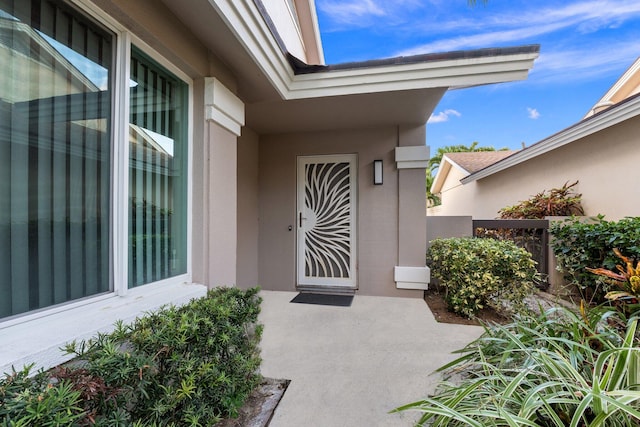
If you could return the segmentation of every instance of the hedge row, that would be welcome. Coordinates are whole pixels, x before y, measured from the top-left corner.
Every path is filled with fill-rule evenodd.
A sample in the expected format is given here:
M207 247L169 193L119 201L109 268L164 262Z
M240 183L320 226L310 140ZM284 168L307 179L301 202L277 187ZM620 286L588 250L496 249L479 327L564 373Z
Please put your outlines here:
M30 377L30 367L6 375L0 382L0 426L56 426L61 425L132 426L211 426L224 417L235 416L249 394L260 382L259 368L261 361L258 348L263 326L256 324L261 302L257 288L244 291L234 288L220 288L209 291L208 295L180 307L167 307L139 318L130 325L117 323L113 333L98 335L90 341L70 344L66 351L77 356L73 363Z

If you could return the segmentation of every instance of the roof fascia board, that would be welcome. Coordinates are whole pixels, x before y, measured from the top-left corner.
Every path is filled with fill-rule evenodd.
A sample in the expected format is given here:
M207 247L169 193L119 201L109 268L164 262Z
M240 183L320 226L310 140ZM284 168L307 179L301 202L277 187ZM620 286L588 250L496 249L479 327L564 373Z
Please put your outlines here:
M578 123L533 145L464 178L460 181L464 184L481 179L529 160L600 131L634 117L640 115L640 97L636 97L627 102L616 107L611 108Z
M284 100L392 91L443 87L447 88L473 86L526 79L534 61L539 56L538 52L490 55L479 57L448 59L405 64L366 67L296 75L254 0L208 0L232 31Z
M539 55L536 53L509 55L480 58L447 60L344 70L295 75L289 87L289 99L294 99L362 93L449 87L466 87L526 79L535 59Z
M435 194L441 192L442 188L451 169L454 168L459 170L463 173L468 175L469 171L454 161L445 153L442 158L441 163L438 168L433 184L431 188L431 192Z
M451 164L447 161L445 161L444 156L442 161L438 168L438 172L437 172L432 185L430 191L434 194L440 193L441 191L447 176L451 168Z
M629 80L640 68L640 58L638 58L625 72L614 84L609 90L596 104L607 101L611 100L615 95Z
M452 166L464 173L469 174L470 174L470 172L462 166L445 154L443 157L443 161L446 157L447 162L451 164L451 166Z
M293 77L293 72L276 39L271 32L261 12L252 0L209 0L209 2L221 17L254 61L258 65L280 95L286 99L288 91L288 86Z
M314 0L296 0L295 2L299 20L303 21L306 25L301 22L301 30L303 37L306 52L312 51L317 54L318 64L325 64L324 52L323 49L318 21L317 13ZM310 43L313 42L313 46L308 46L307 43ZM308 30L310 34L305 34Z

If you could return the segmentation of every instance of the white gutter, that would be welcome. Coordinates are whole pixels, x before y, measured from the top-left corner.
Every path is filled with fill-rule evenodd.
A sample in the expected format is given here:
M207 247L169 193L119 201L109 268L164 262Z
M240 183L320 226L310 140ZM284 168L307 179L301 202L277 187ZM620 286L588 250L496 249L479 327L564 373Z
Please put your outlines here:
M640 96L638 96L579 122L574 125L504 159L466 177L461 180L463 185L486 177L512 167L546 153L610 127L625 121L640 114Z

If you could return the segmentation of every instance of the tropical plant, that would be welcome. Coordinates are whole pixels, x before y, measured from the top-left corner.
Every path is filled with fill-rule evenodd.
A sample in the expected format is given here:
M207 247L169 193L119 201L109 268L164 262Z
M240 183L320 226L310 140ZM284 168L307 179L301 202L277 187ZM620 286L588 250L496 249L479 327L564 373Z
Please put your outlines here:
M449 310L467 317L472 317L485 306L489 306L502 313L517 312L525 309L524 298L531 293L539 276L529 252L516 246L513 242L489 239L461 238L433 239L427 253L427 262L430 266L434 276L445 289L445 297Z
M416 425L445 426L540 426L544 427L619 426L640 426L640 351L637 334L638 318L634 316L628 320L610 309L589 310L579 314L563 308L554 308L539 315L528 314L508 325L493 325L485 328L485 332L480 338L461 350L462 356L438 370L445 375L434 396L400 407L396 411L417 411L423 414Z
M427 198L427 207L431 207L436 206L441 204L441 200L438 195L431 192L431 187L433 186L434 178L435 178L432 171L432 167L428 166L425 172L426 177L425 178L425 182Z
M578 218L573 218L552 223L549 230L552 237L550 243L557 261L559 270L563 272L567 285L573 287L579 291L582 299L592 303L600 303L606 301L605 295L612 289L612 283L603 276L591 274L586 268L603 268L611 270L615 270L619 260L613 251L614 247L631 258L640 260L640 217L626 218L616 221L606 221L602 215L585 221Z
M571 184L566 183L560 188L554 188L548 191L544 190L524 201L522 201L512 206L505 207L498 212L501 219L542 219L548 216L563 216L584 215L584 211L581 204L581 194L575 193L573 188L578 184L578 180Z
M587 268L587 271L602 276L612 279L614 283L614 288L619 288L608 292L604 297L610 300L633 304L637 304L640 296L640 262L639 260L634 268L632 259L623 255L617 248L613 248L613 253L624 262L624 266L620 265L616 265L617 272L602 268Z

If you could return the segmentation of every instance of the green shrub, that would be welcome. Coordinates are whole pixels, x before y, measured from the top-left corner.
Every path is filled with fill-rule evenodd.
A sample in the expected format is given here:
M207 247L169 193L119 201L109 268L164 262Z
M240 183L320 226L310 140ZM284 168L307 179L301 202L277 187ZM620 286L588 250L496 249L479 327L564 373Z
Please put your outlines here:
M427 256L427 261L431 268L434 276L446 290L445 299L451 311L471 318L479 310L489 305L503 313L508 307L517 310L524 307L523 298L530 293L538 277L534 262L528 252L509 241L501 241L492 239L451 238L432 240Z
M616 221L605 221L603 216L598 216L591 222L583 222L576 218L554 223L550 226L550 232L553 237L551 245L558 263L558 269L564 273L564 277L568 285L575 287L586 301L597 303L605 301L605 296L611 289L610 283L603 277L590 273L586 268L602 268L614 270L619 261L612 249L616 248L629 257L640 261L640 217L631 217Z
M33 365L24 367L21 371L15 371L5 375L4 379L0 379L0 426L13 426L18 427L37 426L46 427L74 425L85 418L85 413L82 408L80 392L73 390L72 384L66 381L52 383L47 375L41 371L33 377L29 377Z
M39 376L32 382L24 380L26 389L43 387L43 381L54 385L54 389L65 387L64 392L70 394L69 403L61 400L56 410L62 412L80 407L78 419L85 418L91 425L102 426L135 425L144 426L210 426L224 417L235 416L250 393L260 382L259 368L261 360L258 347L263 327L257 323L261 299L256 288L245 291L235 288L219 288L208 292L207 297L196 299L180 307L171 306L142 316L129 325L118 322L114 331L108 334L98 334L93 340L70 344L66 350L77 357L74 363L47 372L44 380ZM18 420L16 425L46 425L42 424L19 424L25 417L14 404L10 414L3 414L5 425L14 425L5 420ZM0 394L7 383L16 381L9 377L0 383ZM69 422L61 425L80 425L87 424Z
M395 411L415 410L424 413L417 425L450 426L577 426L638 426L640 419L640 351L637 332L638 318L633 316L628 320L613 310L592 310L582 316L562 308L557 308L536 316L527 315L508 325L487 327L483 335L460 352L464 355L439 369L445 374L445 380L436 388L436 395L399 408Z

